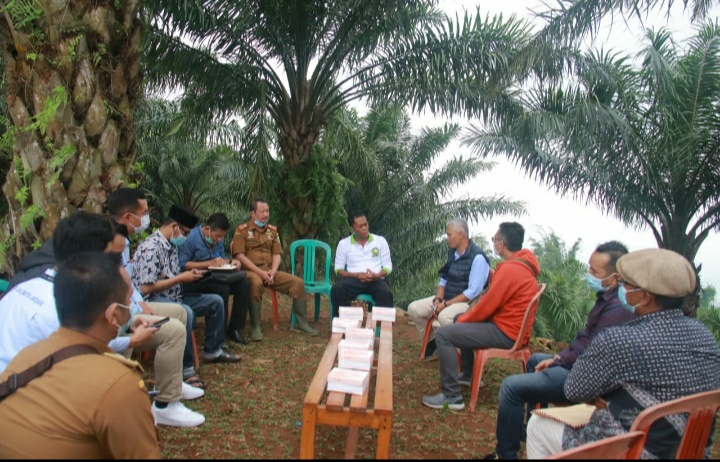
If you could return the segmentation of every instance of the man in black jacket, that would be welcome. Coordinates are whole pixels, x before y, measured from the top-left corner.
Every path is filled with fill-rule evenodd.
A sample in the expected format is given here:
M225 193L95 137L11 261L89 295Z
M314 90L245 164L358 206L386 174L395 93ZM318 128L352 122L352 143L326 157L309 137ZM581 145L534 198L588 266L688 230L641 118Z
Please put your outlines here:
M469 238L469 230L467 222L461 218L455 218L448 222L446 229L449 248L447 262L439 271L440 280L435 295L412 302L408 308L408 313L413 323L417 328L420 339L424 337L425 328L428 320L433 314L437 315L440 326L453 322L454 317L467 311L469 307L469 303L481 293L487 283L489 271L489 260L482 250ZM425 361L438 359L434 338L434 332L431 332L425 354Z

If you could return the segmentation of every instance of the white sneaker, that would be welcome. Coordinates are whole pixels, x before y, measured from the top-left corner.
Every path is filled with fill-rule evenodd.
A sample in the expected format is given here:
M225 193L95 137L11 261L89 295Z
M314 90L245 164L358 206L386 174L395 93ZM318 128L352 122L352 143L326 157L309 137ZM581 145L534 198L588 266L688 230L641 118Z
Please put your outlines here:
M189 409L178 401L169 403L166 408L162 409L157 408L154 402L151 409L157 425L162 425L182 427L192 427L202 425L205 421L205 417L202 415Z
M205 392L202 388L194 387L182 381L181 395L181 399L186 400L191 400L199 398L204 396Z

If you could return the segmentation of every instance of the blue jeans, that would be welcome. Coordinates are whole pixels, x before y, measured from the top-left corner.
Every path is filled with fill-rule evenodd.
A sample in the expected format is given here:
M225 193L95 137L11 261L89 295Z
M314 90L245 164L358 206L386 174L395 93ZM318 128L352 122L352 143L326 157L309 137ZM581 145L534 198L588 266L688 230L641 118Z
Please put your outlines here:
M496 452L499 457L505 459L516 459L522 437L524 433L524 423L529 411L535 408L536 403L540 403L545 407L549 402L558 403L568 401L564 393L564 384L569 374L569 370L559 366L550 367L540 372L535 372L535 366L542 361L554 357L551 355L538 353L531 356L527 364L527 373L514 375L505 378L502 383L499 394L498 403L498 414L496 428L496 435L497 439Z
M216 294L187 294L183 296L183 303L191 307L195 317L200 316L205 316L205 337L204 352L208 357L216 355L225 339L225 324L224 303L222 297Z

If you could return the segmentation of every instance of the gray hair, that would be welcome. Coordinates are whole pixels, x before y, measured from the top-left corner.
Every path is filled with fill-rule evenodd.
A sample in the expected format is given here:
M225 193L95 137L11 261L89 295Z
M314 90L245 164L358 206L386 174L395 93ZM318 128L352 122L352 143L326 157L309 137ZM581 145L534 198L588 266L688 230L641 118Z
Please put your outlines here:
M469 229L467 221L461 218L453 218L447 223L447 227L455 230L456 231L462 231L465 236L469 238Z

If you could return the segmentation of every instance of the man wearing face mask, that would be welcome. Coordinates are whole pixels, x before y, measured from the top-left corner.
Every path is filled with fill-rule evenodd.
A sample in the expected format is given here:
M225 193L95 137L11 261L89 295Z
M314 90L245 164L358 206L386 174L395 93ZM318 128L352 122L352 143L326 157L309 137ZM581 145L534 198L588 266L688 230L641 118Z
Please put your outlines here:
M260 316L262 305L262 298L265 287L270 287L293 298L292 310L296 318L296 329L311 336L318 335L318 331L314 329L308 324L305 287L302 279L296 276L278 270L281 262L281 256L282 250L278 231L276 227L268 223L270 215L268 203L263 199L255 197L250 206L250 220L238 226L235 231L232 246L233 257L240 261L243 268L247 270L247 277L250 283L250 305L251 341L261 341L263 337L260 325Z
M565 396L571 401L592 403L596 405L588 424L579 429L573 429L553 420L533 415L527 424L527 459L539 458L601 439L626 433L639 413L651 406L690 395L720 388L720 350L713 334L699 321L684 316L682 309L684 298L694 292L697 282L695 272L689 261L678 253L663 249L646 249L627 254L617 261L618 296L623 306L638 317L622 326L611 327L600 333L576 361L564 385ZM670 459L674 457L687 421L687 415L678 414L671 418L658 420L649 430L641 458Z
M213 213L206 222L192 229L184 243L178 247L181 270L191 269L208 270L209 268L229 265L236 270L240 270L240 261L226 259L223 241L230 228L229 220L224 213ZM246 323L248 307L250 303L250 284L244 272L233 271L232 275L224 272L219 276L233 276L227 282L220 279L203 280L185 285L182 289L187 293L214 293L220 295L223 299L226 319L229 319L225 338L244 345L248 343L242 335ZM229 296L233 295L233 302L232 311L229 311Z
M616 241L611 241L598 246L592 254L588 263L588 272L585 277L587 283L596 294L596 301L590 312L584 329L580 331L572 342L555 356L541 353L533 354L526 365L527 373L509 376L503 380L498 397L498 411L496 429L497 442L495 452L487 455L485 459L516 459L523 433L522 429L526 418L537 403L565 403L570 401L565 397L563 386L576 360L587 348L598 333L609 327L623 324L634 319L634 315L623 307L618 297L618 289L615 281L617 260L629 251L624 245Z
M127 273L122 269L119 255L96 252L73 255L58 269L51 292L61 327L46 339L33 344L20 351L0 376L0 445L0 459L159 459L161 455L140 365L111 352L107 345L117 334L118 327L131 318L129 308L131 289ZM10 374L18 374L17 390L7 395ZM37 365L49 357L55 358L44 371L35 370Z

